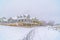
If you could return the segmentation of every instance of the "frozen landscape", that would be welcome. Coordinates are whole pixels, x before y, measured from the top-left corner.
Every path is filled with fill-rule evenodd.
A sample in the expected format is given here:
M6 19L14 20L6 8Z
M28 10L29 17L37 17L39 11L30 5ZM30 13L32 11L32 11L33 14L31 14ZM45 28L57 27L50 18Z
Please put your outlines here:
M1 26L0 24L0 40L60 40L60 32L58 30L54 30L51 28L40 26L42 27L37 27L29 28L19 27L15 27L5 26Z
M60 40L60 0L0 0L0 40ZM3 25L5 26L2 26Z

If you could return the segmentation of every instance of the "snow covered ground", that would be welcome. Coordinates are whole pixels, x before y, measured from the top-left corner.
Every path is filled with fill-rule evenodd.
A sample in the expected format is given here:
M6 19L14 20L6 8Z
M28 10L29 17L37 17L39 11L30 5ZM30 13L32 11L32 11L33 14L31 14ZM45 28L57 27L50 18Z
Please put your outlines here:
M54 30L51 28L48 29L47 27L39 27L29 28L17 27L4 26L1 26L0 24L0 40L60 40L60 32L56 30Z

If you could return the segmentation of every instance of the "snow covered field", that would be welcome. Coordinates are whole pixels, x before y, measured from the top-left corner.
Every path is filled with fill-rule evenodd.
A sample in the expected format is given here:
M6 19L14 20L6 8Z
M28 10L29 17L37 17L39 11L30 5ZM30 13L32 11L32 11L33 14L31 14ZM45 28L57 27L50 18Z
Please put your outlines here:
M28 28L19 27L15 27L3 26L0 25L0 40L60 40L60 32L56 30L54 30L51 28L48 29L47 27L40 27Z

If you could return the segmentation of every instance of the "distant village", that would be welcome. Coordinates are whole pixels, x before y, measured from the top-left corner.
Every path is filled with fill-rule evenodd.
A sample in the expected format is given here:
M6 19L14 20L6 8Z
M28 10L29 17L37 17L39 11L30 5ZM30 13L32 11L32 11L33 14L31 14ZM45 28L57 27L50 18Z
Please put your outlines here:
M55 23L51 21L47 23L47 22L37 19L36 17L32 18L31 19L30 15L19 15L21 16L12 17L8 18L8 19L4 17L0 18L0 25L4 25L11 26L44 26L49 25L53 26L54 24Z

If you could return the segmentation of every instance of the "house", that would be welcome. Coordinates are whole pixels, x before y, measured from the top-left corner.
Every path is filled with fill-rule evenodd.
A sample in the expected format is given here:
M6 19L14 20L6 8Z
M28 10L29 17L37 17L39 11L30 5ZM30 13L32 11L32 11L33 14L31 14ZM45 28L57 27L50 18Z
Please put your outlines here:
M5 17L1 17L3 18L0 18L0 22L7 22L7 19Z

